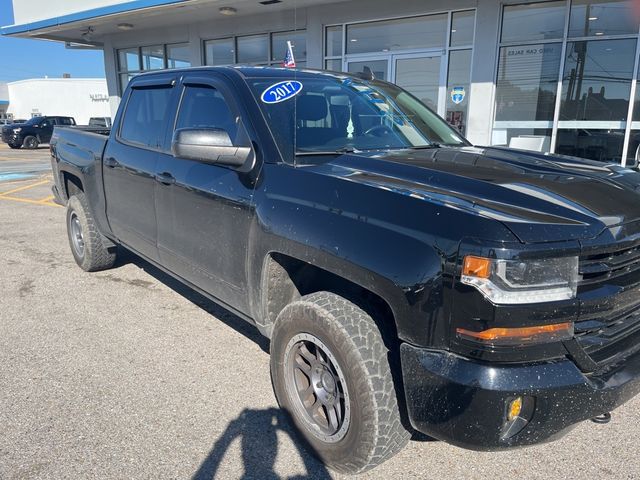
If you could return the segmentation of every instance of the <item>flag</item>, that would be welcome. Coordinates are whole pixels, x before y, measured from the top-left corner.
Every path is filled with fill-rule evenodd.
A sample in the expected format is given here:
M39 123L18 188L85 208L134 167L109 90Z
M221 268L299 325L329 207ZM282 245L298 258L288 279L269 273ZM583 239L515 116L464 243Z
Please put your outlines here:
M296 66L294 57L293 52L293 48L291 42L292 41L287 41L287 51L283 62L283 66L287 68L295 68Z

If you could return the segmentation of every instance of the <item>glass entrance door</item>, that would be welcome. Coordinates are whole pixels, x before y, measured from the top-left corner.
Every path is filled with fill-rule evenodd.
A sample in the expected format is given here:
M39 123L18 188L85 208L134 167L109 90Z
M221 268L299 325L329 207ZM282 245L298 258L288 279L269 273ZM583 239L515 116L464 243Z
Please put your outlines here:
M385 56L386 57L371 57L366 59L348 60L346 71L350 73L372 73L375 78L386 81L390 81L389 70L389 58Z
M403 88L411 93L440 115L444 117L444 113L446 89L446 79L443 74L445 70L443 63L443 56L440 54L432 54L428 55L394 55L392 58L394 83Z
M434 53L391 54L383 56L367 57L352 57L346 60L346 69L349 73L370 72L378 79L390 81L407 90L440 115L444 117L446 100L446 67L443 53L439 51Z

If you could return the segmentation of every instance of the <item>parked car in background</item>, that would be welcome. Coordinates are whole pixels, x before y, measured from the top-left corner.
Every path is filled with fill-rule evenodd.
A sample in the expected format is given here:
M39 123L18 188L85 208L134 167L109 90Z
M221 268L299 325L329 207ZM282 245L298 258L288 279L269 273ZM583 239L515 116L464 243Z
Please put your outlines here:
M340 73L272 68L218 67L141 74L129 82L109 137L79 128L57 128L53 167L56 201L67 206L67 228L72 254L80 267L91 272L113 267L119 246L129 249L256 326L270 340L271 376L276 397L312 448L332 469L358 474L386 460L403 448L412 429L462 447L479 450L496 450L553 440L584 419L607 423L611 411L640 392L640 174L616 165L505 148L475 147L414 96L391 83Z
M93 117L91 118L90 118L88 126L90 127L94 127L111 128L112 124L112 120L111 117Z
M20 118L16 119L8 118L1 118L0 121L0 125L14 125L17 123L24 123L27 121L25 120Z
M41 117L35 117L21 124L14 124L2 126L2 141L8 144L10 148L17 149L23 147L30 149L35 149L41 144L49 143L56 125L63 126L75 126L76 123L73 117L57 116L45 116Z

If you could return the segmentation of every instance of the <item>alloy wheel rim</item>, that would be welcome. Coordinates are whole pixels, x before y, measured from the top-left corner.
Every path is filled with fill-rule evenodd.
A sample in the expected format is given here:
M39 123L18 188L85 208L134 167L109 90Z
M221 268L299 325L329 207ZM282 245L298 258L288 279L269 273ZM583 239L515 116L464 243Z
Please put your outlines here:
M291 339L287 345L285 359L285 380L289 396L298 415L310 428L314 435L324 442L331 443L339 442L346 435L351 419L351 412L348 392L344 375L334 356L324 343L315 336L308 334L298 334Z
M71 214L70 223L70 227L72 244L75 251L77 255L81 258L84 256L85 244L81 225L78 217L75 212Z

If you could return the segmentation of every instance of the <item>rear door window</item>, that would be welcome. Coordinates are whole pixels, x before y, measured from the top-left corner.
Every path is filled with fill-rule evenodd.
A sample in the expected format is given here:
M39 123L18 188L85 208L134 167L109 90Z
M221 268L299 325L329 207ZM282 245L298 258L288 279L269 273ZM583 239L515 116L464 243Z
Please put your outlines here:
M130 95L124 115L120 131L120 138L128 142L134 143L145 147L158 148L163 134L168 109L172 91L170 87L154 88L132 89Z
M238 128L235 117L221 93L213 87L187 86L185 88L176 124L176 129L187 128L216 128L225 130L228 134L234 145L237 145L236 140Z

